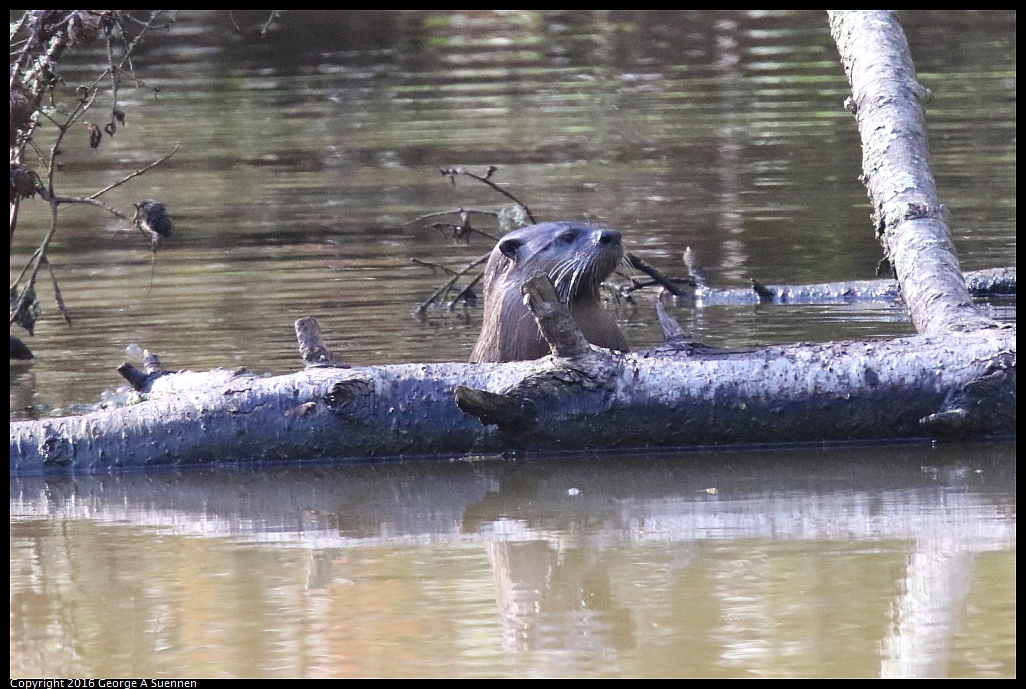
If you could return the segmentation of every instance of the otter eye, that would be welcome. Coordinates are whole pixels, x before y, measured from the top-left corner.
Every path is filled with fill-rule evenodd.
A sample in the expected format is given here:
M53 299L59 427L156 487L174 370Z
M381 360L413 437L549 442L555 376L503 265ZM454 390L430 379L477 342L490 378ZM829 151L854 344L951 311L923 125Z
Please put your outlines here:
M575 233L572 231L566 231L558 236L559 241L565 244L572 244L575 240Z

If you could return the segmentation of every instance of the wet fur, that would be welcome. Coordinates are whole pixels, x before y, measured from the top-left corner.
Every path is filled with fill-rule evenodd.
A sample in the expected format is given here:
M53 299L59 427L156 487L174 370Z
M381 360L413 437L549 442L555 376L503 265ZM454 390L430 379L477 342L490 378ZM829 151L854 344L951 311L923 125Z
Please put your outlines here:
M616 324L614 316L602 307L598 288L622 260L623 252L619 232L580 223L556 222L530 226L507 234L493 250L486 267L484 281L484 320L479 338L470 359L473 363L531 360L547 355L549 348L523 301L521 283L540 270L550 276L562 301L568 305L571 313L588 341L598 346L623 351L629 350L626 340Z

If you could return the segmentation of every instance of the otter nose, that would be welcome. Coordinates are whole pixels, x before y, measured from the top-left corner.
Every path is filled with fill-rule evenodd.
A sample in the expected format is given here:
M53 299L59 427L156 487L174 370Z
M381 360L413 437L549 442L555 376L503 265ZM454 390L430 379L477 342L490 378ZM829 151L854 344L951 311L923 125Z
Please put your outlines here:
M618 231L609 229L603 229L600 233L598 241L601 244L615 246L621 244L621 235Z

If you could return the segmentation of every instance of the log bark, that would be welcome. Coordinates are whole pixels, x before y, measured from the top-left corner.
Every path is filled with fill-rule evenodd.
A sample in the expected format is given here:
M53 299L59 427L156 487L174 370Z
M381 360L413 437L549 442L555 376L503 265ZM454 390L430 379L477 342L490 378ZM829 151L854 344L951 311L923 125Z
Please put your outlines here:
M892 11L829 11L830 27L853 92L846 105L856 118L863 150L863 179L872 203L877 235L894 269L917 332L924 335L997 327L994 321L980 314L971 301L963 279L948 225L948 211L940 202L929 164L924 105L930 94L917 80L906 37Z
M895 279L861 280L797 285L783 284L762 285L754 282L752 288L714 288L703 279L692 291L679 290L672 297L676 303L692 304L698 308L714 306L734 306L764 304L832 305L876 302L885 303L896 303L902 300L901 287ZM1015 296L1017 287L1015 266L974 271L965 274L965 283L971 297L978 299L988 299Z
M263 378L242 372L182 373L155 378L146 403L82 416L11 424L11 474L208 463L429 456L454 457L524 450L546 451L749 444L884 440L1015 434L1015 333L1003 328L935 337L912 337L883 342L851 342L765 348L754 352L681 357L673 350L618 355L594 349L579 357L498 364L415 364L346 369L316 368L286 376ZM506 405L490 414L457 407L456 391L460 387L500 395Z
M147 401L86 416L11 423L11 474L198 463L427 456L448 457L513 452L781 443L839 442L1015 435L1015 329L982 316L970 301L929 169L921 96L903 34L890 12L832 12L829 19L854 91L850 102L863 140L865 175L880 239L893 266L919 336L883 342L850 342L772 347L750 352L723 352L692 342L662 314L669 341L656 351L616 354L589 346L548 291L529 286L529 299L546 339L560 356L505 364L416 364L345 369L321 345L314 323L296 324L312 340L302 345L307 371L269 379L231 371L163 375L164 371L127 372Z

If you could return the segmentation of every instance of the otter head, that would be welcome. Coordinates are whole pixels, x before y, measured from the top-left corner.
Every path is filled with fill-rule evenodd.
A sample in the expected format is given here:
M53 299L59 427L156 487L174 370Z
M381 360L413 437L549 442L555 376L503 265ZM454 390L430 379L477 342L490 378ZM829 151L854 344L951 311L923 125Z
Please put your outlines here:
M508 234L500 240L490 256L484 278L484 321L479 339L471 357L471 362L527 360L544 356L549 350L522 298L521 289L523 282L539 271L548 275L587 339L594 345L624 351L629 350L626 341L616 325L614 316L601 307L599 286L616 268L623 256L620 232L573 222L552 222L525 227Z
M522 282L534 272L540 271L548 274L563 302L572 307L574 301L582 299L598 299L599 286L616 268L623 256L620 233L615 230L568 222L552 222L527 227L510 233L501 239L492 254L494 258L497 252L508 260L498 269L508 276L515 275Z

